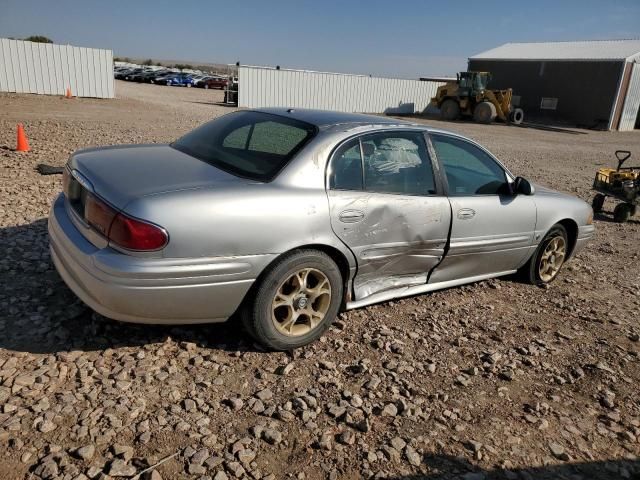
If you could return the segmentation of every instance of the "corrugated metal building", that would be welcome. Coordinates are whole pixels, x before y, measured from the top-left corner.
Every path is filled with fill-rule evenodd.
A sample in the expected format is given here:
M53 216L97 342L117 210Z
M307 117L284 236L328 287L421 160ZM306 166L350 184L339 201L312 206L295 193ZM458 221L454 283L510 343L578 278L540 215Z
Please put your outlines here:
M240 107L250 108L275 107L305 108L367 113L406 114L421 112L426 108L441 82L383 78L358 75L250 66L238 66L238 103Z
M523 108L527 117L571 122L579 126L625 131L640 127L639 109L640 105L640 40L606 40L592 41L529 43L509 43L473 56L469 58L469 71L489 71L492 75L491 88L514 88L514 103Z
M113 54L111 50L32 42L0 38L0 91L5 92L64 95L69 87L74 96L83 97L114 98Z

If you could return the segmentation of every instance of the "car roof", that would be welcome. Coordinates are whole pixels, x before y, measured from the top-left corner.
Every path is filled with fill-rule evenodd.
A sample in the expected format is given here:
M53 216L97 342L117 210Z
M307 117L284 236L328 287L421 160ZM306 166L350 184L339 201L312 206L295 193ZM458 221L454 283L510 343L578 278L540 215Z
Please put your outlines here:
M390 124L396 125L401 124L411 125L411 123L393 118L355 113L340 112L334 111L310 109L288 108L266 108L262 109L255 109L254 111L283 116L304 122L323 128L346 124L369 124L373 125Z
M349 130L355 127L363 126L390 127L409 127L421 129L436 134L444 134L459 137L473 142L474 141L458 133L424 124L422 123L411 122L392 117L386 117L382 116L314 109L284 108L261 108L250 110L260 112L282 116L305 122L314 125L324 131L330 130L335 131Z

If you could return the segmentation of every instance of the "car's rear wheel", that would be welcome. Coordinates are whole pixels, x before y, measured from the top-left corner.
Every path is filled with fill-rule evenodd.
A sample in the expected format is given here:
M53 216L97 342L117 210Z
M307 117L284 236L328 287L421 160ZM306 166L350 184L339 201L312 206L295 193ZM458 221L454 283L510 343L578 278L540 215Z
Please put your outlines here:
M566 229L561 224L556 224L548 232L527 264L522 268L521 272L528 282L537 285L543 285L551 282L556 278L568 255L568 237Z
M204 89L209 89L209 85L208 84L204 84Z
M343 292L343 282L339 268L331 258L323 252L312 250L299 250L283 256L269 269L243 306L241 313L243 326L256 341L271 350L289 350L309 344L321 336L330 326L339 311Z

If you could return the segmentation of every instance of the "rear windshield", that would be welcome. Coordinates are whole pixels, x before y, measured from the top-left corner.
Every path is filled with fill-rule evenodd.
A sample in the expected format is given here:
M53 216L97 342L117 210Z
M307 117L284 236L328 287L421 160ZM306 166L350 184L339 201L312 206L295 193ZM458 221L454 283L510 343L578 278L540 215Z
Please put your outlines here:
M181 151L204 161L216 167L238 176L260 181L271 181L293 157L316 133L316 129L313 125L277 115L247 111L242 111L226 115L205 124L175 141L171 146Z

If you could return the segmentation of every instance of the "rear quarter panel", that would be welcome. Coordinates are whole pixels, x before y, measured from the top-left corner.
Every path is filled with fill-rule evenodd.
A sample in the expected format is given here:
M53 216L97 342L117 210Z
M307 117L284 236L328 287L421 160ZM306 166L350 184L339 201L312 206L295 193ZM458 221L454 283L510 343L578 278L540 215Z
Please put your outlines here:
M235 256L270 254L279 254L304 245L319 244L331 246L338 249L349 259L349 253L331 231L326 193L324 189L283 187L275 184L250 184L241 186L193 189L145 196L131 202L125 209L128 214L149 220L165 228L169 232L170 242L161 254L166 257Z

